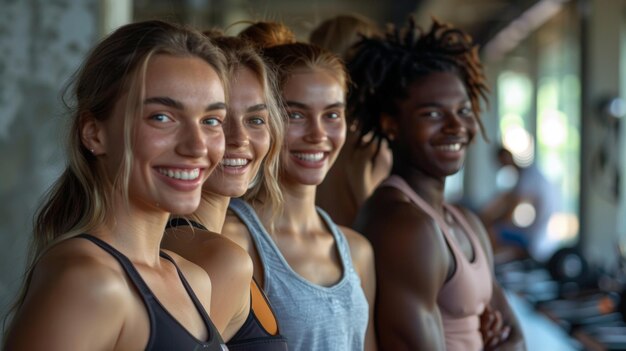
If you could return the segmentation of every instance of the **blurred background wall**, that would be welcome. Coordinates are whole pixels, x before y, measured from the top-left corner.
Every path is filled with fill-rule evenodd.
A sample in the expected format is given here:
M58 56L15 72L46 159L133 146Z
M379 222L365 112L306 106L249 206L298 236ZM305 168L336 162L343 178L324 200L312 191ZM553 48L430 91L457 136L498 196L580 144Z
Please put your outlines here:
M16 1L2 0L0 14L0 224L0 303L3 311L19 286L26 259L26 248L30 235L32 213L44 191L59 174L64 165L62 145L64 118L62 105L59 97L62 85L75 69L90 46L98 37L98 1L52 1L38 0Z
M0 315L4 316L7 307L19 287L27 257L27 247L30 237L32 217L40 199L53 180L61 173L65 165L64 150L65 131L67 116L61 97L63 88L80 64L85 54L98 39L113 28L130 20L130 2L91 0L0 0L0 204Z

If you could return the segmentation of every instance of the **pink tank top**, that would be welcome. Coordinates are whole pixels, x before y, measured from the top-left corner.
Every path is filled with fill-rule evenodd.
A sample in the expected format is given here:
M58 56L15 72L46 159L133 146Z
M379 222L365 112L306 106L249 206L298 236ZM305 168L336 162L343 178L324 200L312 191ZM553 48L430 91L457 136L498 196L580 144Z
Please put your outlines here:
M456 268L453 274L440 290L437 301L441 314L447 351L478 351L483 349L482 337L479 330L480 323L479 318L492 297L492 277L486 256L476 234L461 213L454 207L444 203L444 208L450 213L467 234L474 251L474 259L470 262L459 247L446 222L429 204L417 195L401 177L393 175L380 184L383 186L391 186L397 188L408 196L413 203L433 218L437 223L442 232L456 263Z

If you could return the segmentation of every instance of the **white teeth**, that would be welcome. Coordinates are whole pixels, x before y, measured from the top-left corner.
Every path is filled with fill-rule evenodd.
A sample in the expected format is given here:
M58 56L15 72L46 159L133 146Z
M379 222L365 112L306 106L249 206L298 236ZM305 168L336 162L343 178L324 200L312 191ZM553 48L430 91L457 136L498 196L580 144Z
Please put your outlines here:
M455 143L457 144L440 145L435 148L446 151L459 151L461 148L461 144L459 143Z
M188 170L178 169L174 169L158 168L158 172L162 174L171 178L183 180L193 180L198 178L201 170L197 168Z
M249 161L247 159L239 158L226 158L222 159L221 163L223 166L234 167L239 167L247 165Z
M325 153L321 152L316 152L318 153L293 153L293 155L300 159L304 161L311 162L317 162L323 159Z

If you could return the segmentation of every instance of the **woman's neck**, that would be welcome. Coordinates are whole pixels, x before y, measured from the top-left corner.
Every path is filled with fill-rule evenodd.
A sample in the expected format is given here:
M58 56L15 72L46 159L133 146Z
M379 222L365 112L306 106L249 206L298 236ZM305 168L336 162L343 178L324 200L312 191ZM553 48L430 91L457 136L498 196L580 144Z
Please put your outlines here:
M199 207L194 213L195 218L210 231L216 233L221 233L224 223L230 200L230 197L207 192L203 192L202 195Z
M109 243L126 256L134 263L143 264L150 266L155 266L160 264L160 245L166 224L170 214L167 212L154 207L149 209L145 207L141 207L136 204L131 203L125 204L119 200L113 207L107 223L99 228L94 229L91 233Z
M283 197L283 209L280 216L274 220L274 228L281 232L305 233L320 226L321 222L317 213L315 202L316 186L312 185L290 184L281 184L281 189ZM254 207L266 227L271 218L272 213L267 209L262 206L258 206L259 208Z

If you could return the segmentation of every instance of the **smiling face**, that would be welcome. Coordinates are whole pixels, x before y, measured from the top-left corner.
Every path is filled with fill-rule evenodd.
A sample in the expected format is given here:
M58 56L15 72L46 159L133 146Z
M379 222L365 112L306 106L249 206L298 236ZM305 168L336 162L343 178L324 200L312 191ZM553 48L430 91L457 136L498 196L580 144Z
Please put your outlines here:
M224 126L224 130L226 141L226 148L223 160L220 165L212 174L204 186L204 191L230 197L238 197L243 195L258 172L264 158L267 154L270 147L270 132L268 127L269 119L268 109L264 99L264 90L257 76L249 68L241 67L231 76L227 116Z
M346 132L345 109L345 94L341 84L329 71L323 70L303 71L292 74L285 83L282 89L287 111L289 118L282 158L282 162L284 181L305 185L317 185L321 183L332 165L345 141Z
M149 211L164 211L177 214L187 214L193 212L199 204L202 184L221 159L224 151L224 138L222 124L225 114L224 91L218 75L208 63L197 57L177 57L166 55L155 55L148 63L145 78L145 97L143 101L143 114L133 119L133 131L132 164L129 182L129 201L131 205ZM103 160L111 177L116 176L125 153L123 133L127 93L116 102L112 117L103 122L103 148L99 158Z
M441 72L430 74L415 81L408 89L408 97L398 102L396 116L383 116L383 128L387 136L391 136L393 142L394 162L420 171L436 178L444 178L459 171L463 164L467 147L477 132L478 125L465 87L457 75L453 73Z

